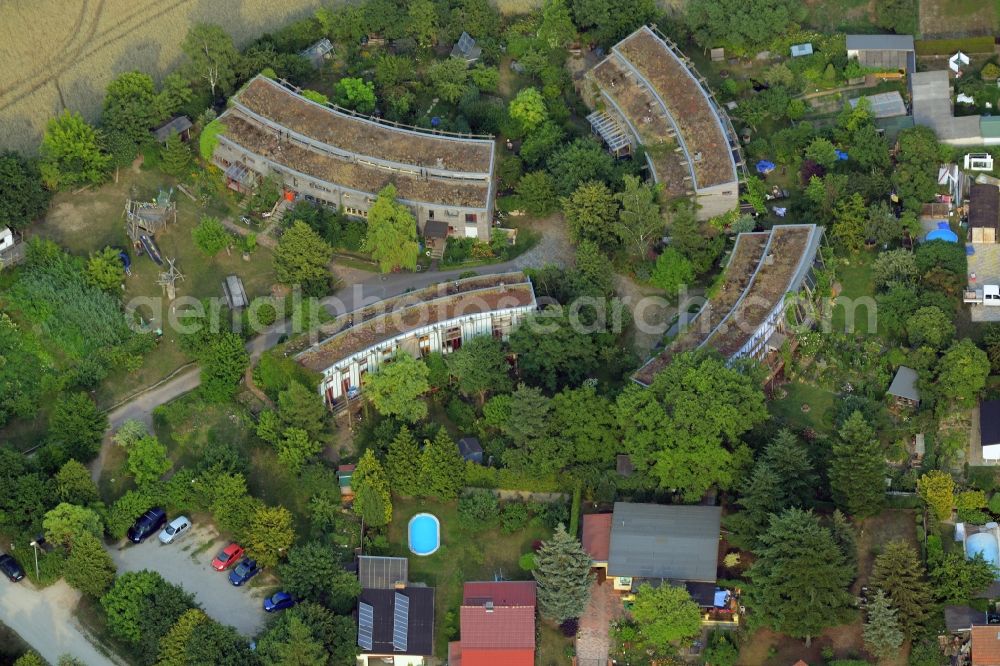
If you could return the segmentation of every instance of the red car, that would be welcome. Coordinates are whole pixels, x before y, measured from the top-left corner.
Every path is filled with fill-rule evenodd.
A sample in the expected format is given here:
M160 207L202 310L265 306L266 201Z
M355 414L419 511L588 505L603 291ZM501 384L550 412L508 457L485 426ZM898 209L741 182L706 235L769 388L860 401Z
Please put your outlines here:
M224 571L242 558L244 554L244 550L238 543L232 543L220 551L212 562L212 567L218 571Z

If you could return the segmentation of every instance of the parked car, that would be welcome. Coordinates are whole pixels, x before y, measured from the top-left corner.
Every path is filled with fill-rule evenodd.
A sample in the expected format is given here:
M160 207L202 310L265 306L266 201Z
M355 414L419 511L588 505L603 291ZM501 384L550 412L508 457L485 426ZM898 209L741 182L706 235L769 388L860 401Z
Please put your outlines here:
M294 606L297 602L288 592L280 591L268 598L265 598L263 602L263 608L265 612L274 612L286 609Z
M140 543L150 536L164 525L166 521L166 513L164 509L156 507L149 510L135 521L135 523L129 529L127 533L128 539L134 543Z
M185 516L179 516L170 522L159 534L159 539L162 544L169 544L178 540L184 536L189 532L192 525L189 519Z
M229 574L229 580L232 585L236 586L240 586L247 582L261 570L255 560L244 557Z
M223 571L239 561L244 556L244 549L238 544L234 542L230 544L218 553L211 563L213 568L218 571Z
M17 582L21 580L25 577L25 572L18 562L10 554L2 554L0 557L0 569L8 578L12 582Z

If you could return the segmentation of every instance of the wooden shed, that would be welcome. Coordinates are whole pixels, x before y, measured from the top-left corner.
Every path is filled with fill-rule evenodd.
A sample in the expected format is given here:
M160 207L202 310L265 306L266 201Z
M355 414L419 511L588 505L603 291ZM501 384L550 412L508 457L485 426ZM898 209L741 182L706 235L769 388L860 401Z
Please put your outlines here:
M972 243L993 244L997 242L997 231L1000 224L1000 189L992 185L975 183L970 189L969 196L969 211L968 218Z

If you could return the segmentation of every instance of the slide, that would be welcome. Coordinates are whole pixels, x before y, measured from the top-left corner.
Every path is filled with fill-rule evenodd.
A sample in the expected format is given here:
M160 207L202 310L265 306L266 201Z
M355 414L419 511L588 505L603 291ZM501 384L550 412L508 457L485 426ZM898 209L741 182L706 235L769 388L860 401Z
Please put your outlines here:
M140 240L147 254L159 265L164 265L160 251L155 242L152 236L144 234L140 236Z

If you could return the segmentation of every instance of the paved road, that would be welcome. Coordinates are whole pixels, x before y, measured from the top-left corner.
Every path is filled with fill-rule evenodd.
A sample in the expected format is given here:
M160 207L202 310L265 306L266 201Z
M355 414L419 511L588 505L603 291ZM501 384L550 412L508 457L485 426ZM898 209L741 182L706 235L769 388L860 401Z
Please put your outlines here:
M216 553L229 542L220 541L217 531L207 526L194 525L194 531L178 543L163 546L154 535L138 546L126 541L124 547L107 548L119 572L149 570L158 572L164 579L181 587L192 594L208 615L219 622L233 626L241 633L249 637L255 635L263 626L266 616L262 608L263 589L248 585L233 587L228 581L228 573L216 571L209 566ZM250 582L258 582L267 574L265 570ZM195 555L206 543L211 545Z
M89 666L117 666L115 662L106 657L95 648L81 630L73 614L81 594L61 580L39 592L24 580L12 585L5 580L0 584L0 620L14 631L49 663L55 664L62 655L71 655Z

